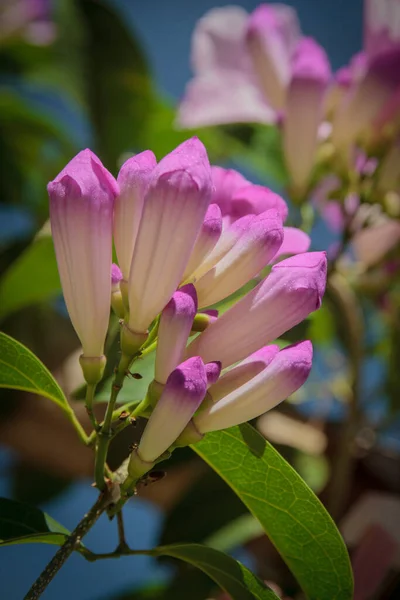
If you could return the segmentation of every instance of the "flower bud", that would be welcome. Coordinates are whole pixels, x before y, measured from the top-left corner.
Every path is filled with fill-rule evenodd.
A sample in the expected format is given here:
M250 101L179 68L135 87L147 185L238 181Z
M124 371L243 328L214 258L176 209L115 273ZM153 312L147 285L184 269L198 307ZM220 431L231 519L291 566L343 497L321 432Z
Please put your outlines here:
M137 452L141 460L149 463L153 462L169 449L184 429L201 403L207 391L207 378L204 363L199 357L193 357L184 362L170 374L160 398L151 415L141 438Z
M129 278L129 329L134 332L145 332L152 321L168 302L181 281L187 262L200 230L210 201L212 185L210 168L204 145L196 138L192 138L182 144L162 160L154 170L146 196L140 225L133 254Z
M225 298L243 286L260 272L276 254L283 240L282 220L276 210L269 210L259 215L255 216L250 225L233 247L216 265L195 283L199 306L203 307L212 305Z
M248 24L247 37L247 45L259 84L269 104L276 110L282 109L285 103L286 89L290 77L291 55L299 38L299 27L295 11L290 7L282 5L273 5L261 4L250 16Z
M128 281L132 256L142 214L144 199L153 171L157 164L156 158L152 152L147 150L128 159L122 166L117 179L120 189L120 193L115 203L114 224L114 242L119 264L125 281Z
M266 368L271 362L279 351L279 346L275 345L266 346L255 352L234 367L223 374L219 379L208 391L213 403L218 401L225 396L237 388L243 385Z
M104 344L109 322L111 289L112 239L112 228L114 200L118 193L118 184L93 153L87 149L75 156L54 180L47 185L50 201L50 219L59 273L66 305L73 325L82 344L84 357L102 357L104 348Z
M198 432L203 433L223 429L246 422L259 416L271 409L284 400L304 384L310 372L312 365L312 344L308 340L288 347L276 353L268 365L258 374L220 399L216 403L208 405L206 409L199 412L193 419L193 423ZM213 387L208 391L212 395Z
M201 356L205 362L219 360L225 368L244 358L264 345L269 343L299 323L320 306L326 283L327 260L324 252L313 252L293 256L274 265L268 277L224 313L188 346L186 356Z
M293 63L291 80L288 88L287 99L283 124L283 144L285 159L291 178L294 193L301 196L306 191L314 164L318 138L318 129L322 120L324 98L329 82L331 73L328 59L324 50L312 38L303 38L297 47Z
M111 270L111 306L116 315L120 318L124 318L125 310L120 287L120 283L122 279L122 273L118 266L113 263Z
M192 284L188 284L179 289L173 296L162 312L159 325L158 334L158 342L156 354L155 369L155 379L160 383L165 384L170 373L178 366L182 359L197 309L197 301L196 290Z

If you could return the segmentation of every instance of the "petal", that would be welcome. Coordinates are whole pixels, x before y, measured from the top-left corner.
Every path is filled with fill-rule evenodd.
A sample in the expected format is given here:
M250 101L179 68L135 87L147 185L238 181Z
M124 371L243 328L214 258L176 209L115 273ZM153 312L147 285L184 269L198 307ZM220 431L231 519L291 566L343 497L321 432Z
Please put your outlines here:
M183 280L186 280L206 258L216 245L221 235L222 229L222 223L221 210L217 204L210 204L207 210L202 226L186 267Z
M208 386L210 386L216 383L220 375L221 371L221 364L218 360L214 362L206 363L205 368Z
M272 123L275 118L274 113L265 102L258 88L245 73L230 71L214 71L194 78L187 84L184 96L178 108L177 125L182 128L193 128L223 124L238 123Z
M301 197L306 191L314 164L318 140L318 130L322 120L324 98L329 82L331 73L328 59L324 50L312 38L303 38L297 47L293 63L291 80L288 88L285 115L283 121L283 145L285 159L292 182L293 192Z
M237 171L233 169L227 169L217 166L212 166L211 168L214 187L212 198L212 202L215 203L220 207L222 216L229 215L231 212L231 205L234 192L240 188L246 186L249 182Z
M283 242L274 258L275 259L282 256L287 255L291 255L303 253L307 252L309 248L311 243L311 239L306 233L299 229L291 227L284 227L283 230L284 235Z
M165 306L180 283L188 260L203 222L210 200L212 188L210 167L204 146L196 137L181 144L178 148L163 159L155 169L145 200L141 222L132 259L129 280L129 328L136 333L145 332L152 321Z
M50 201L50 219L59 272L66 304L71 320L83 347L83 352L86 357L102 356L109 320L111 288L112 240L112 227L114 200L118 192L117 183L95 155L89 150L84 150L78 154L48 186Z
M145 151L127 160L121 168L117 179L120 189L120 193L116 200L114 215L114 239L116 251L120 267L122 271L124 279L128 280L131 261L135 242L143 209L144 197L148 187L152 173L157 163L155 156L151 151Z
M219 360L224 368L244 358L264 345L269 343L299 323L320 306L322 297L325 291L327 263L325 252L313 252L294 256L274 265L268 277L223 314L192 342L187 349L187 356L200 355L205 362Z
M248 229L243 234L230 251L209 271L202 277L195 282L196 289L198 297L199 307L211 306L239 289L259 273L269 262L276 253L283 240L282 220L276 210L269 210L259 215L255 216Z
M400 242L400 222L392 219L384 218L382 222L371 226L361 230L353 237L352 244L357 260L361 262L366 266L371 266L377 263L392 249Z
M260 185L249 184L234 191L232 198L230 215L232 222L248 214L253 214L257 215L269 209L276 209L281 217L282 221L285 221L288 215L288 208L286 203L283 198L268 188Z
M365 0L364 17L364 44L367 54L372 57L391 51L393 47L400 44L400 30L399 26L400 20L400 5L396 0L391 2L378 0Z
M203 400L207 390L207 379L203 361L198 357L193 357L183 363L171 373L159 400L151 415L141 438L137 453L143 461L152 462L164 453L175 441L186 426Z
M231 369L224 373L214 385L209 389L209 393L214 403L224 397L237 388L243 385L262 371L268 366L279 351L279 346L274 345L266 346L255 352Z
M221 8L215 8L206 13L197 23L192 38L192 62L193 70L197 73L209 72L215 70L245 70L248 66L248 60L244 41L248 15L246 11L237 6L228 6Z
M254 215L246 215L225 229L222 233L217 243L212 250L192 274L190 278L192 281L196 281L208 271L231 250L243 234L248 230L250 222L254 220Z
M158 383L165 384L170 373L178 366L182 359L197 309L197 300L196 291L193 285L189 284L177 290L162 312L159 325L155 367L155 378Z
M251 55L255 72L258 78L259 85L270 105L276 110L283 109L285 102L286 88L290 78L291 62L291 56L300 36L299 26L296 13L292 8L281 5L272 5L262 4L250 15L247 31L247 43L249 54Z
M200 433L224 429L247 421L257 417L271 409L284 400L305 383L312 367L312 342L306 341L287 347L276 354L269 365L257 375L236 389L214 404L209 406L193 418L194 425Z

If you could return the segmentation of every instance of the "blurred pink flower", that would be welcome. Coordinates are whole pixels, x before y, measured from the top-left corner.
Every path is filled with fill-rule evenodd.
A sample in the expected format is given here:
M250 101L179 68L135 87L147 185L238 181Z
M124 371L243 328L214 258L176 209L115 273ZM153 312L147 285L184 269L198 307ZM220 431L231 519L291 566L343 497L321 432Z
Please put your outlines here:
M270 123L276 121L279 111L284 107L287 87L291 77L293 55L298 42L301 38L300 29L296 13L293 8L280 4L262 4L250 15L240 7L234 6L213 9L200 19L195 29L192 40L192 65L195 76L189 83L179 109L178 118L179 125L186 128L227 123L244 122Z

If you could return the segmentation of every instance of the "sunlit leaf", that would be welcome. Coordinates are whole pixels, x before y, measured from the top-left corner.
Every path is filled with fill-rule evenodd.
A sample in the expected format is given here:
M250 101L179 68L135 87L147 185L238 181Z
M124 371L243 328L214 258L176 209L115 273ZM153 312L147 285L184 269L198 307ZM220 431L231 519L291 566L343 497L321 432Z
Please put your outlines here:
M230 485L255 517L259 520L268 536L274 544L309 598L313 600L350 600L352 596L352 576L348 554L341 536L331 518L318 499L295 471L265 439L250 425L245 425L207 434L201 442L193 446L194 450Z
M65 411L70 413L70 409L66 399L61 389L56 381L48 370L38 358L27 348L19 342L0 331L0 387L5 388L22 390L46 397L54 402L58 405Z

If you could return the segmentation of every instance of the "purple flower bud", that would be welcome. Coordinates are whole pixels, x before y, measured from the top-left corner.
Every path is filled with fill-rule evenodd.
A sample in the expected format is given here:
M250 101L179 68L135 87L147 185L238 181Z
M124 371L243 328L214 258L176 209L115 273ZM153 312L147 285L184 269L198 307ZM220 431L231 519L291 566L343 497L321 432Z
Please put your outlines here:
M118 193L118 185L112 176L93 153L87 149L75 156L54 180L47 185L50 201L50 220L58 267L65 300L72 323L83 347L83 353L85 357L103 356L104 342L108 328L111 290L112 238L112 228L114 201Z
M210 270L195 283L199 306L204 307L214 304L236 291L260 272L269 262L278 250L283 240L283 231L281 218L276 210L269 210L254 217L249 226L230 251Z
M205 366L208 387L216 383L217 382L221 372L221 364L218 360L213 362L207 363Z
M275 354L268 366L241 386L236 388L213 404L208 403L205 409L200 411L193 419L194 425L200 433L224 429L247 421L257 417L271 409L284 400L304 384L310 372L312 365L312 344L308 340L286 348Z
M133 254L129 278L129 329L138 333L145 332L152 321L169 300L181 281L190 255L202 225L210 200L212 188L211 173L206 151L202 143L195 137L182 144L162 160L154 170L145 199L141 221Z
M161 396L144 430L138 449L138 455L144 461L150 463L154 461L170 448L189 422L204 398L207 390L207 378L204 363L199 357L193 357L184 362L170 374Z
M323 48L310 38L303 38L298 44L295 54L292 67L292 76L288 89L283 126L283 143L285 158L291 178L295 193L303 195L307 187L314 164L318 138L318 129L322 120L324 96L330 80L331 74L328 58Z
M244 358L259 348L277 338L306 318L308 314L319 308L325 289L327 264L325 252L313 252L294 256L274 265L268 277L223 314L189 345L186 356L199 355L206 362L220 360L224 368Z
M115 292L119 290L119 284L120 282L123 278L122 273L118 265L114 263L113 263L111 267L111 286L112 292Z
M155 378L158 383L165 384L170 373L178 366L182 359L197 309L197 297L195 288L192 284L188 284L179 289L173 296L162 312L159 325L155 367Z
M128 280L132 256L142 214L144 199L153 171L157 164L156 158L152 152L147 150L129 159L122 165L118 177L118 182L120 189L120 194L116 200L115 206L114 223L114 239L116 251L118 259L124 279Z
M283 5L272 5L262 4L251 14L248 22L247 39L247 44L259 85L263 92L269 104L276 110L282 109L285 103L286 89L291 73L291 56L300 37L300 29L295 11L290 7Z

